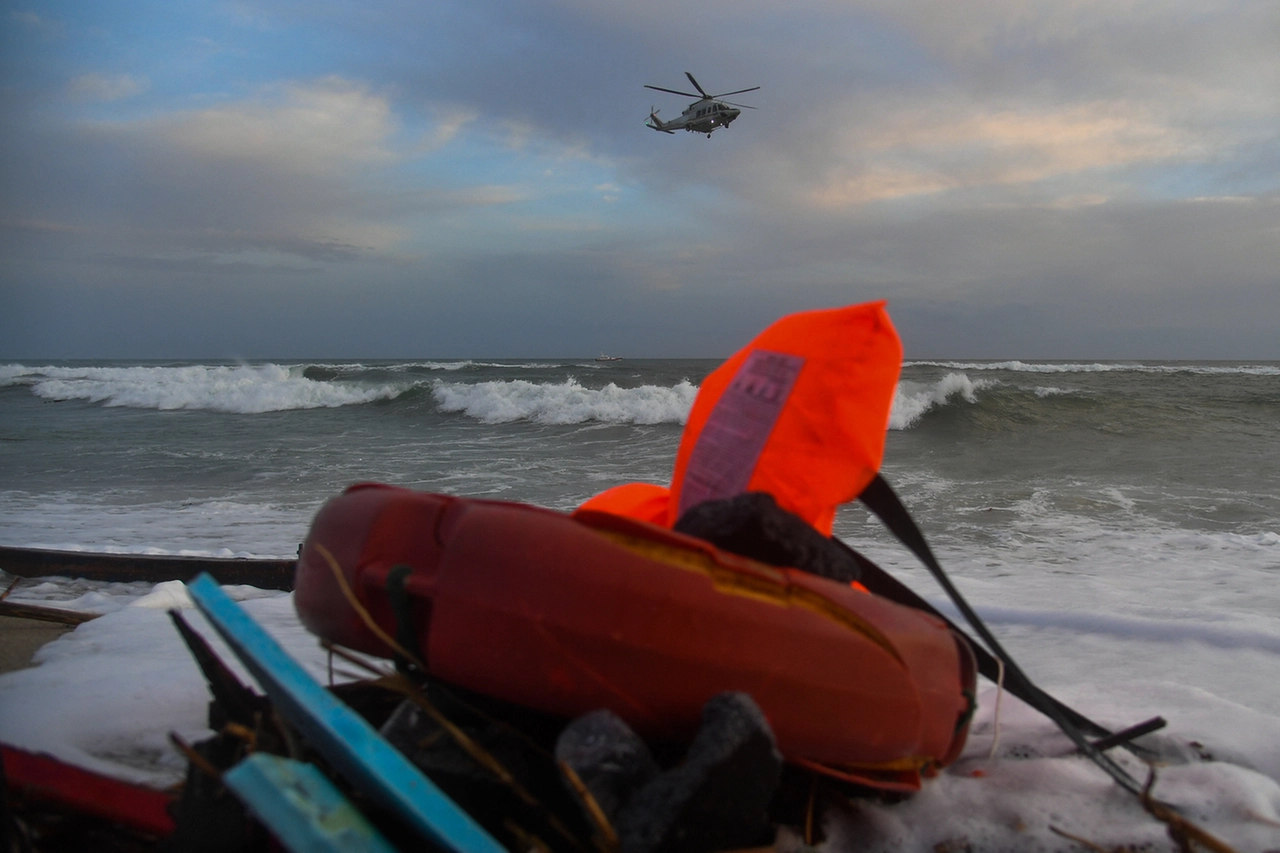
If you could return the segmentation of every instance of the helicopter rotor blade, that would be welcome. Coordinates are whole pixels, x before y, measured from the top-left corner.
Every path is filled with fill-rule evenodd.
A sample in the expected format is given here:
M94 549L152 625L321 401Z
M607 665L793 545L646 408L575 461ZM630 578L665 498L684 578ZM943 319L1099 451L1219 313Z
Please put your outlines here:
M704 96L702 96L670 89L644 84L644 87L664 92L680 95L685 97L700 98Z
M739 108L754 109L758 109L758 107L731 102L723 101L722 103L735 107Z
M711 97L718 99L728 96L734 95L757 90L762 87L757 86L749 88L715 95Z
M711 98L712 96L708 95L692 75L691 73L686 71L685 74L696 90L700 93L703 98Z

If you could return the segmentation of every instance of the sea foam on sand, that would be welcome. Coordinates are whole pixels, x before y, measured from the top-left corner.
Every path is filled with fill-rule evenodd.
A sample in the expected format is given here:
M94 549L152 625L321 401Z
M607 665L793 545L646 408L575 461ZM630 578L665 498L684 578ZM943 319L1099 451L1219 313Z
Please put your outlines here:
M182 779L186 762L168 742L171 731L189 741L206 737L207 686L166 612L176 607L244 681L253 681L193 606L182 582L167 582L150 589L121 585L56 602L58 606L106 613L40 649L31 668L0 676L0 741L130 781L164 788ZM996 688L985 684L964 756L915 795L893 804L855 799L827 811L822 851L1076 851L1089 848L1058 833L1071 835L1104 849L1175 851L1165 827L1145 812L1137 800L1088 761L1074 754L1068 740L1045 718L1008 694L1003 696L994 756ZM1280 850L1280 719L1179 684L1148 680L1051 687L1058 697L1107 726L1124 727L1158 713L1169 719L1169 727L1143 741L1161 754L1154 794L1242 853ZM318 680L328 679L328 655L296 619L291 595L245 587L224 588ZM1110 753L1139 780L1146 779L1147 766L1118 749ZM49 604L46 584L10 599Z

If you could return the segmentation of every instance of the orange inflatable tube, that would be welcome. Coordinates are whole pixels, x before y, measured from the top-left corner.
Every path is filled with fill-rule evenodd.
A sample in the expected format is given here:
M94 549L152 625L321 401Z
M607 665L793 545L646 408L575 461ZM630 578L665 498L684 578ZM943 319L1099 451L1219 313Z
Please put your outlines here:
M671 527L686 510L701 502L758 490L773 495L778 504L829 536L838 505L855 499L879 469L902 356L901 343L882 302L792 314L774 323L702 381L680 443L670 489L648 484L628 484L607 491L587 501L582 508L615 513Z
M365 483L327 502L314 521L298 562L295 603L304 625L324 638L371 654L390 656L390 648L363 623L340 589L339 573L374 620L392 637L398 624L386 589L393 566L405 565L418 653L433 677L497 698L566 717L608 707L648 738L688 738L697 728L703 703L726 689L748 692L765 712L787 760L853 781L899 791L916 789L922 775L955 759L964 743L976 675L971 653L938 618L816 576L757 563L655 525L609 513L580 510L572 516L521 504L466 499Z

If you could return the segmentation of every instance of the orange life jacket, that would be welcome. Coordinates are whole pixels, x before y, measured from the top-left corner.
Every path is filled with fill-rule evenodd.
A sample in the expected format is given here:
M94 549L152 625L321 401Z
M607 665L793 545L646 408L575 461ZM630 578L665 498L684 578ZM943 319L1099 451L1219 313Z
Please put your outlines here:
M580 509L609 512L672 527L683 512L705 500L722 499L748 491L770 492L781 507L800 516L820 531L830 535L838 505L854 499L876 475L881 462L889 416L901 364L902 346L882 301L792 314L777 321L702 381L679 446L670 489L652 484L627 484L610 489L588 500Z

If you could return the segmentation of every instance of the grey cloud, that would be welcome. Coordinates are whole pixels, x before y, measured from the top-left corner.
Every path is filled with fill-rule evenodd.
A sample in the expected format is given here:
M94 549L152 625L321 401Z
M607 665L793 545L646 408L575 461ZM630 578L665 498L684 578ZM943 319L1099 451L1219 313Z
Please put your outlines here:
M372 47L331 59L341 79L295 78L231 103L106 125L60 124L28 103L22 133L6 132L3 195L6 297L63 339L118 348L75 303L73 282L93 295L83 302L167 353L313 354L319 340L336 355L405 354L548 355L615 347L639 355L720 355L784 311L886 297L912 357L1280 357L1279 314L1280 8L1272 4L1117 4L869 0L862 2L635 4L476 2L362 6L323 3L269 6L265 26L332 26ZM405 167L451 147L506 147L520 163L579 157L615 187L616 221L574 210L550 213L530 231L532 190L507 173L448 182ZM713 89L763 86L746 101L760 107L711 139L656 134L641 125L651 103L672 115L684 100L641 89L643 83L680 88L685 69ZM172 323L207 315L218 330L176 336L145 317L148 303ZM34 332L0 323L2 347L34 346ZM467 216L510 209L500 227Z
M27 135L6 140L6 153L20 168L5 169L11 220L44 220L97 241L129 246L128 255L169 258L175 251L225 253L272 251L312 260L344 260L389 249L406 234L399 222L406 214L435 215L487 205L508 203L519 195L504 187L416 188L392 185L391 169L410 155L391 146L395 125L385 98L340 81L326 80L312 86L290 86L283 96L140 120L85 124L35 122Z

